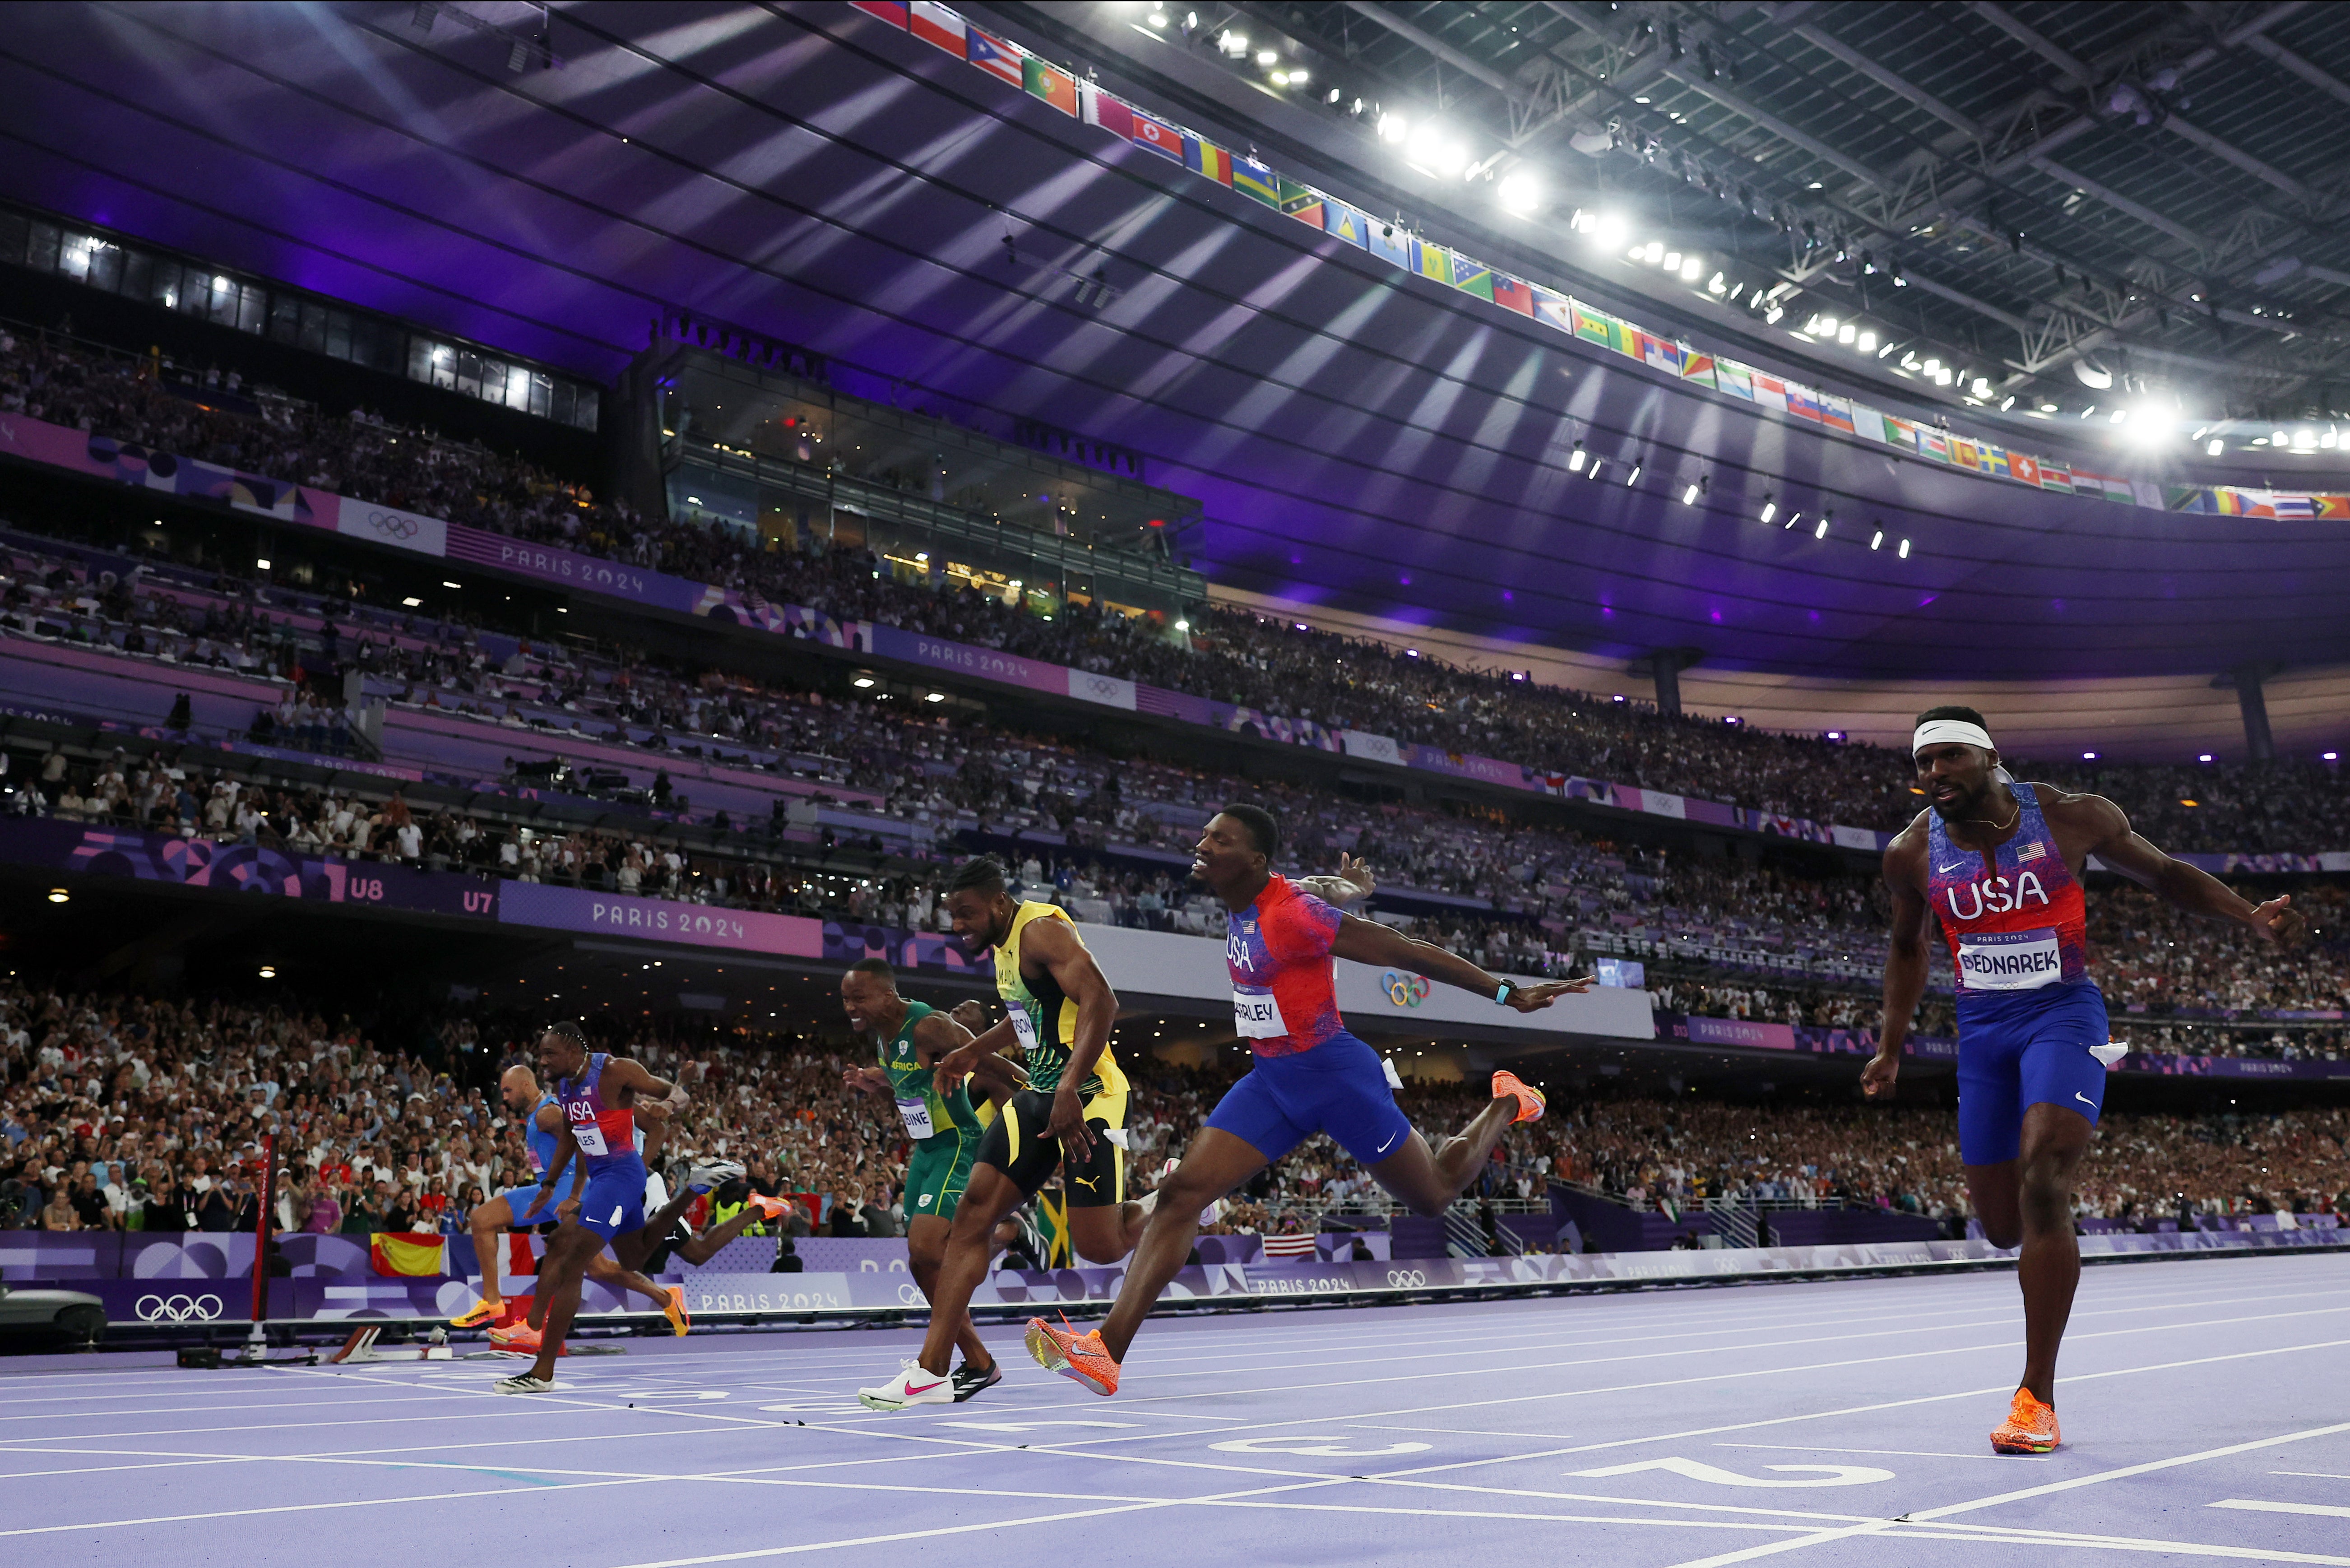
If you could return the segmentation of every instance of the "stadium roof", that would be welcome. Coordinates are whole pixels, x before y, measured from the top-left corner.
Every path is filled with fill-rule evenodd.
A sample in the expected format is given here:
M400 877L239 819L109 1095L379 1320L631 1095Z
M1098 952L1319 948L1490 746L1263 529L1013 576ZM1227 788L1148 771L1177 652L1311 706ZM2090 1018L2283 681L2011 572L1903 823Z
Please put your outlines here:
M41 7L0 52L6 193L544 359L609 376L642 344L653 316L678 307L811 348L921 406L1040 421L1147 455L1151 481L1203 500L1196 563L1214 579L1283 596L1631 656L1696 648L1711 662L1833 675L2079 676L2350 660L2350 546L2339 524L2202 515L2060 496L1934 466L1721 398L1378 261L1076 119L843 3L785 5L595 4L553 13L525 5ZM1374 213L1659 330L1903 414L2145 482L2347 490L2334 452L2251 452L2250 431L2326 415L2350 252L2330 216L2350 112L2350 14L2319 5L1453 5L973 6L972 16L1132 99ZM1769 286L1801 316L1833 310L1997 379L1998 398L1975 400L1777 325L1577 239L1574 212L1607 216ZM2073 358L2128 399L2180 400L2233 448L2117 447ZM1401 161L1356 100L1448 128L1492 182ZM1542 192L1525 212L1502 212L1492 192L1521 169ZM1263 51L1315 89L1270 86ZM1260 47L1237 59L1214 38L1242 27Z

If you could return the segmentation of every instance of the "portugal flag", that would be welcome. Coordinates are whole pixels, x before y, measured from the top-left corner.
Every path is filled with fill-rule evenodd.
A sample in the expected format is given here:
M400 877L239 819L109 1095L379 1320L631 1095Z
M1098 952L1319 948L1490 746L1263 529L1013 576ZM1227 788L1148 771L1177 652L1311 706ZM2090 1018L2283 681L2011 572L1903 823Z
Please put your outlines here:
M377 1232L370 1235L370 1261L376 1274L390 1277L435 1276L444 1274L445 1239L436 1234L392 1232Z

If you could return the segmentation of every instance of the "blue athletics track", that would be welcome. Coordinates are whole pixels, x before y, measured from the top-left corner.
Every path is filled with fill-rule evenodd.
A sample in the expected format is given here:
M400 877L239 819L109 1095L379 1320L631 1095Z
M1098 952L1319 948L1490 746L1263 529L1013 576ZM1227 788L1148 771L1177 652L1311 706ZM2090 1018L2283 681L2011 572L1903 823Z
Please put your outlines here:
M461 1562L650 1568L808 1557L843 1563L1100 1562L1128 1563L1503 1562L1696 1566L1773 1558L1805 1564L2223 1561L2350 1563L2350 1257L2295 1254L2090 1269L2064 1352L2058 1400L2068 1445L2046 1458L1995 1458L1986 1447L2021 1356L2017 1288L2009 1272L1158 1320L1139 1343L1125 1393L1102 1400L1034 1366L1009 1326L983 1330L1010 1376L972 1404L883 1416L861 1410L852 1390L886 1376L916 1343L908 1331L741 1333L629 1342L626 1355L567 1360L555 1396L494 1395L501 1362L380 1363L346 1368L182 1370L150 1354L12 1360L0 1380L0 1562L398 1568Z

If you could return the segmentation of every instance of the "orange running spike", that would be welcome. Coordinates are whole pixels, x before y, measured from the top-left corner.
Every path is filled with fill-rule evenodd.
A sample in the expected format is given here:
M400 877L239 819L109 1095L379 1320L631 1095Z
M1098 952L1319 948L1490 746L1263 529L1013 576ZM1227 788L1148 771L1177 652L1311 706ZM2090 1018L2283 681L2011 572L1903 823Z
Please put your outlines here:
M1513 1123L1539 1120L1544 1113L1546 1100L1542 1091L1526 1085L1513 1073L1503 1070L1493 1073L1492 1094L1495 1099L1514 1096L1520 1106Z
M2054 1407L2041 1402L2026 1389L2019 1388L2013 1396L2008 1418L1989 1436L1992 1449L1999 1454L2043 1454L2052 1451L2061 1444L2061 1433Z
M1069 1378L1106 1397L1117 1394L1121 1366L1104 1348L1097 1330L1080 1334L1068 1327L1064 1314L1063 1326L1056 1328L1041 1318L1030 1319L1024 1339L1032 1356L1043 1366Z

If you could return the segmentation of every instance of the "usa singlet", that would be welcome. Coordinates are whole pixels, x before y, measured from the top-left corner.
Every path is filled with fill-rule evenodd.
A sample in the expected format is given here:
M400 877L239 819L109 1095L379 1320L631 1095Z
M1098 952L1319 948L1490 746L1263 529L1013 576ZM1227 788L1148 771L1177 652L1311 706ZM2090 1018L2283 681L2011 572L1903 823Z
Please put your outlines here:
M1342 924L1341 912L1314 895L1300 891L1284 877L1275 874L1249 908L1230 916L1226 955L1236 1032L1258 1056L1294 1054L1312 1049L1345 1031L1335 997L1330 948Z
M2054 1105L2095 1124L2101 1113L2106 1069L2095 1052L2106 1044L2110 1030L2102 995L2087 976L2085 897L2044 818L2034 785L2013 785L2019 818L2012 836L1989 854L1953 844L1938 815L1929 818L1928 897L1951 950L1956 971L1961 1158L1970 1166L1998 1164L2018 1158L2022 1116L2033 1105Z
M1231 914L1226 944L1236 1032L1252 1046L1253 1066L1221 1099L1204 1125L1243 1140L1272 1163L1315 1133L1325 1133L1367 1168L1396 1156L1413 1134L1409 1120L1396 1104L1379 1053L1347 1031L1336 1002L1332 948L1345 922L1340 911L1275 874L1248 908Z
M579 1077L558 1080L554 1089L579 1149L590 1168L612 1159L639 1159L633 1111L608 1105L601 1092L600 1077L610 1058L608 1053L591 1053Z
M2014 836L1989 854L1955 845L1939 815L1929 815L1928 898L1951 948L1959 993L2009 992L2087 983L2084 891L2065 862L2030 784L2013 787L2020 816Z
M553 1088L580 1153L586 1177L577 1222L608 1240L643 1226L647 1176L639 1148L632 1110L609 1105L601 1092L601 1077L611 1057L599 1052L589 1055L580 1075L558 1080Z

